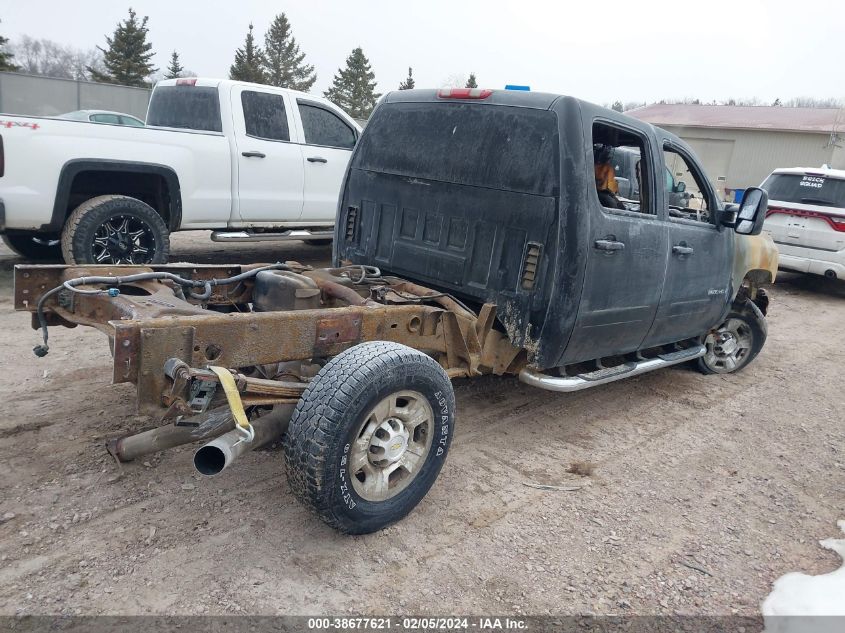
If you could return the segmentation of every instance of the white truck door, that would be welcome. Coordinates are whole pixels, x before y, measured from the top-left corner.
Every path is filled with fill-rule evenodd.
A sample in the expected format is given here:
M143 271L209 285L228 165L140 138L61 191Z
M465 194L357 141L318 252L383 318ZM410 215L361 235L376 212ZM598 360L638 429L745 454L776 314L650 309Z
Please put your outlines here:
M304 142L301 146L304 175L304 199L302 221L334 221L343 178L358 135L356 130L327 106L318 102L299 98L297 104L304 135Z
M237 152L237 190L240 220L246 223L268 223L297 221L302 213L304 177L301 150L297 142L292 106L284 93L258 90L247 87L236 87L231 94Z

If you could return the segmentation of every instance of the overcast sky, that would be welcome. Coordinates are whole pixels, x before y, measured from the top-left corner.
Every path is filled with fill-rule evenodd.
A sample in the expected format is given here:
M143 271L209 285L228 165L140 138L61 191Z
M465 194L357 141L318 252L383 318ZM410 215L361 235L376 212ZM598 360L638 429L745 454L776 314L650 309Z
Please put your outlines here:
M319 77L313 91L323 92L354 46L361 46L371 62L381 93L396 88L412 65L418 87L440 87L454 77L476 72L480 87L500 88L509 83L530 85L530 89L575 95L599 103L690 97L705 100L755 96L765 101L801 96L845 98L845 1L702 0L698 2L651 0L521 1L427 0L423 2L326 0L201 2L193 0L134 0L131 4L140 15L149 15L150 38L156 52L155 63L164 70L171 51L178 50L184 66L202 76L226 77L236 48L242 45L250 20L260 40L276 12L285 11L307 61L315 66ZM24 34L85 48L102 45L131 5L111 0L77 0L70 2L27 0L0 0L0 33L14 40Z

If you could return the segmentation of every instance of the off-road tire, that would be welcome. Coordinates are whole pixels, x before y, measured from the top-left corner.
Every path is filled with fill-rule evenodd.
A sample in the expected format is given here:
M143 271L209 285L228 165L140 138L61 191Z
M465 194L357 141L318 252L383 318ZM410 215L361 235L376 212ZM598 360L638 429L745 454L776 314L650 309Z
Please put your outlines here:
M733 319L737 319L741 321L747 326L752 338L752 343L747 354L742 358L740 363L735 368L727 370L713 366L707 362L707 355L696 360L698 368L703 374L726 373L734 373L748 366L760 352L764 345L767 337L767 324L765 316L754 302L747 298L743 298L735 302L726 318L725 323ZM701 338L703 343L707 344L707 335Z
M2 239L6 246L19 255L27 259L41 261L60 260L62 257L61 247L59 243L52 244L40 243L33 240L36 239L41 239L48 242L48 237L35 234L13 234L11 235L3 235ZM50 241L56 241L54 238Z
M111 218L120 215L136 218L147 225L155 242L155 250L147 264L162 264L167 263L170 248L168 228L163 219L152 207L135 198L119 195L105 195L90 199L81 204L70 214L62 231L61 244L62 255L67 264L98 264L94 260L92 250L97 229Z
M379 530L403 518L418 504L432 486L446 458L453 433L455 409L454 394L448 377L442 367L430 357L405 345L381 341L359 344L331 359L311 382L298 403L289 425L285 445L285 458L288 481L293 494L329 525L344 533L365 534ZM424 396L434 413L432 442L421 467L407 486L391 498L377 502L367 501L356 493L351 482L347 456L358 429L373 406L389 395L404 390L412 390Z

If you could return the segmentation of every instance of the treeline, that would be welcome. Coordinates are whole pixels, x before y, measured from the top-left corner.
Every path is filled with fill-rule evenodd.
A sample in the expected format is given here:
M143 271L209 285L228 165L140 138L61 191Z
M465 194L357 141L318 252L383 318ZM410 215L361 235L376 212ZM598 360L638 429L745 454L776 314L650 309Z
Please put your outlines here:
M751 98L731 98L719 101L718 100L706 101L695 98L671 99L662 99L653 103L663 104L712 105L745 106L770 106L814 108L838 108L845 107L845 100L833 98L799 97L782 100L778 98L771 102L764 101L756 97ZM624 112L649 105L645 102L639 102L633 101L624 103L618 100L604 106L620 112Z
M112 34L105 36L105 45L86 50L24 35L18 42L9 43L8 38L0 36L0 71L14 71L56 77L143 87L153 85L158 79L197 76L184 67L178 51L172 50L168 66L163 73L151 63L155 53L149 39L148 16L140 17L130 7L127 18L118 23ZM290 23L283 12L275 17L260 43L256 41L253 24L249 25L243 45L234 52L234 59L229 70L229 78L303 91L309 91L318 78L313 66L308 64L293 35ZM339 68L324 96L357 118L367 118L381 95L377 93L375 75L361 47L356 47L348 56L343 67ZM413 70L409 68L407 78L400 83L399 89L414 88ZM469 88L477 87L476 76L471 72L464 85Z
M148 16L140 17L130 7L127 18L118 23L111 35L105 35L105 45L89 49L80 49L25 35L18 42L10 43L7 38L0 36L0 70L134 86L150 86L160 79L196 76L185 68L178 52L172 50L167 68L162 72L151 63L154 53L149 37ZM261 42L257 41L253 25L249 25L243 45L236 50L229 71L229 78L309 92L317 80L317 74L293 36L291 24L283 12L273 19ZM381 95L376 92L375 73L361 47L356 47L347 57L343 66L338 69L324 96L357 118L367 118ZM664 99L657 102L663 104L749 105L768 105L788 107L843 107L844 101L834 98L797 97L766 103L757 98L705 102L696 98ZM452 75L444 83L448 86L479 87L474 72L467 77ZM608 107L621 112L645 106L645 102L616 100ZM415 88L413 69L409 67L407 77L398 85L399 90Z
M127 19L119 22L111 35L104 36L106 45L88 49L83 49L25 35L14 43L9 43L8 38L0 36L0 70L21 72L63 78L94 81L140 87L148 87L159 79L196 75L183 67L176 51L172 52L168 68L162 73L151 62L154 55L149 39L148 16L141 18L130 7Z

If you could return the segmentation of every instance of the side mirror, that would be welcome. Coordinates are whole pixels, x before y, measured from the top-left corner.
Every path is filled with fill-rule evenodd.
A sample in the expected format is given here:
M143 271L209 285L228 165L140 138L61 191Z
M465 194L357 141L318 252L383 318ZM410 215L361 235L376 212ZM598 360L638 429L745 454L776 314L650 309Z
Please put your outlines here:
M734 229L736 233L746 235L757 235L761 233L768 205L768 196L765 190L755 187L745 189L740 205L730 204L726 205L723 216L722 224Z
M675 187L675 192L680 193L682 193L686 191L686 183L683 181L678 181Z

